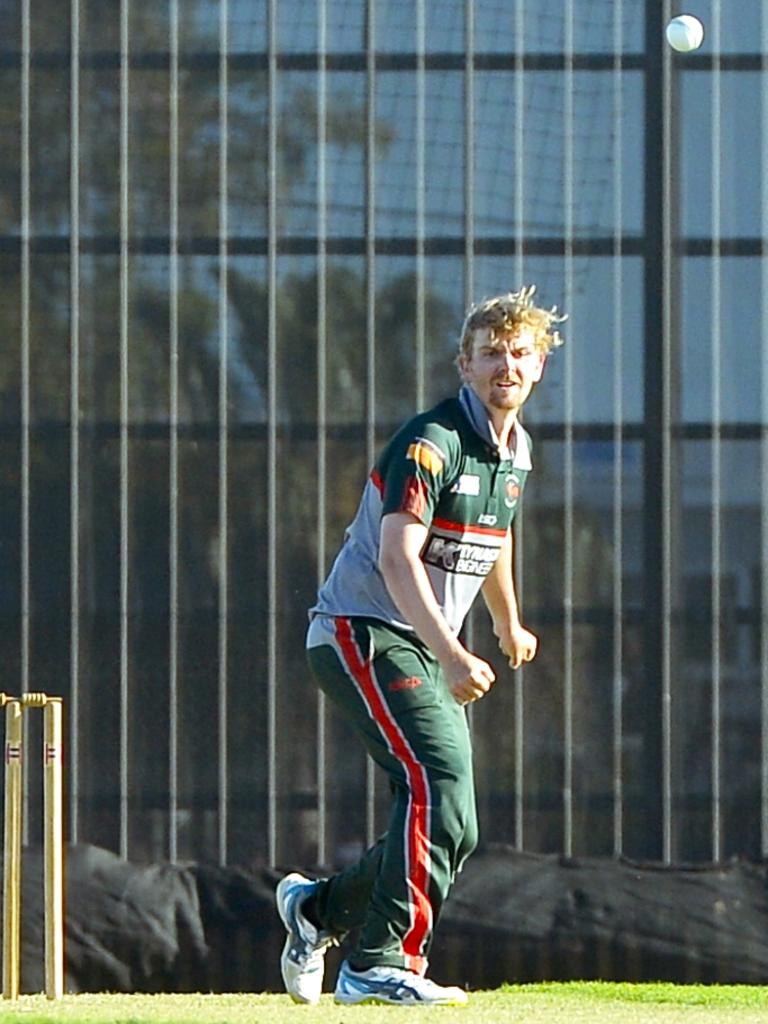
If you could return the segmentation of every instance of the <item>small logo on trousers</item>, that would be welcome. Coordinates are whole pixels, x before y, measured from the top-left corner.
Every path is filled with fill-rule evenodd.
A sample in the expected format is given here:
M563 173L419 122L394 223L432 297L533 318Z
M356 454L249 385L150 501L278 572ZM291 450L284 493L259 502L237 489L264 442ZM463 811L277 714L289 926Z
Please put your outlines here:
M388 690L391 692L397 692L414 689L421 685L422 685L423 680L418 677L413 676L411 677L403 677L392 681L388 686Z

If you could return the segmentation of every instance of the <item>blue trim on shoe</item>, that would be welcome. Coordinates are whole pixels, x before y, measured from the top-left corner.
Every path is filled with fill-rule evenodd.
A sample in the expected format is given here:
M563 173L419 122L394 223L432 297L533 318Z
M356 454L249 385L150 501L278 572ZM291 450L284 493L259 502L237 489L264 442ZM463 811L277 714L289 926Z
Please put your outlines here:
M356 971L351 968L348 961L344 961L340 969L334 996L337 1003L350 1005L354 1004L413 1005L465 1005L468 997L464 991L454 986L443 987L417 974L400 968L376 967L363 971Z

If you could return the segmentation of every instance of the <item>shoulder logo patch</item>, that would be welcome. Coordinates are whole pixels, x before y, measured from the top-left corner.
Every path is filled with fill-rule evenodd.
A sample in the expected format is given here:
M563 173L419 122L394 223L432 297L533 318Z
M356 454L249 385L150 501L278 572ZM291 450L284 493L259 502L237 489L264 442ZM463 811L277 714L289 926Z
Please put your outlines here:
M442 471L445 460L443 454L437 446L426 438L417 437L408 447L406 458L415 462L432 475L437 475Z

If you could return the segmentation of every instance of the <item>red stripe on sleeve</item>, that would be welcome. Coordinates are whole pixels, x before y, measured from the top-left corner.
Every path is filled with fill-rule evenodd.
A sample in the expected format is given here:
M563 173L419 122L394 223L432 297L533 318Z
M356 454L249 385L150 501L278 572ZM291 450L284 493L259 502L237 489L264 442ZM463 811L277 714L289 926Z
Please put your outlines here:
M400 507L400 511L408 512L416 516L420 521L424 522L427 508L427 486L424 481L415 476L409 476L406 480Z

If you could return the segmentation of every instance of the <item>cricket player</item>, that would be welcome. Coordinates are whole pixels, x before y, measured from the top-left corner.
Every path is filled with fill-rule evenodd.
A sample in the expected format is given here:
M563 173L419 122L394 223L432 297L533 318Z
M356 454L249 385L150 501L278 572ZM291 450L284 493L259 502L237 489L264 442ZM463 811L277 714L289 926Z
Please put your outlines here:
M470 308L463 327L457 362L463 384L458 394L407 421L386 445L367 480L358 510L310 616L307 644L308 663L318 684L356 731L371 757L388 774L394 796L387 833L354 866L326 879L311 880L292 872L277 885L277 906L288 933L280 962L286 989L295 1002L317 1004L322 990L325 951L352 928L360 928L358 942L339 970L334 999L340 1004L377 1003L405 1006L466 1003L467 995L460 987L443 987L425 977L429 948L440 911L456 875L478 842L471 746L465 707L487 695L496 680L490 664L467 649L459 638L462 623L479 591L484 597L500 647L513 669L534 658L538 640L521 622L513 579L513 523L531 467L531 443L517 416L542 374L549 351L562 342L556 326L566 318L534 304L534 286L488 299Z

